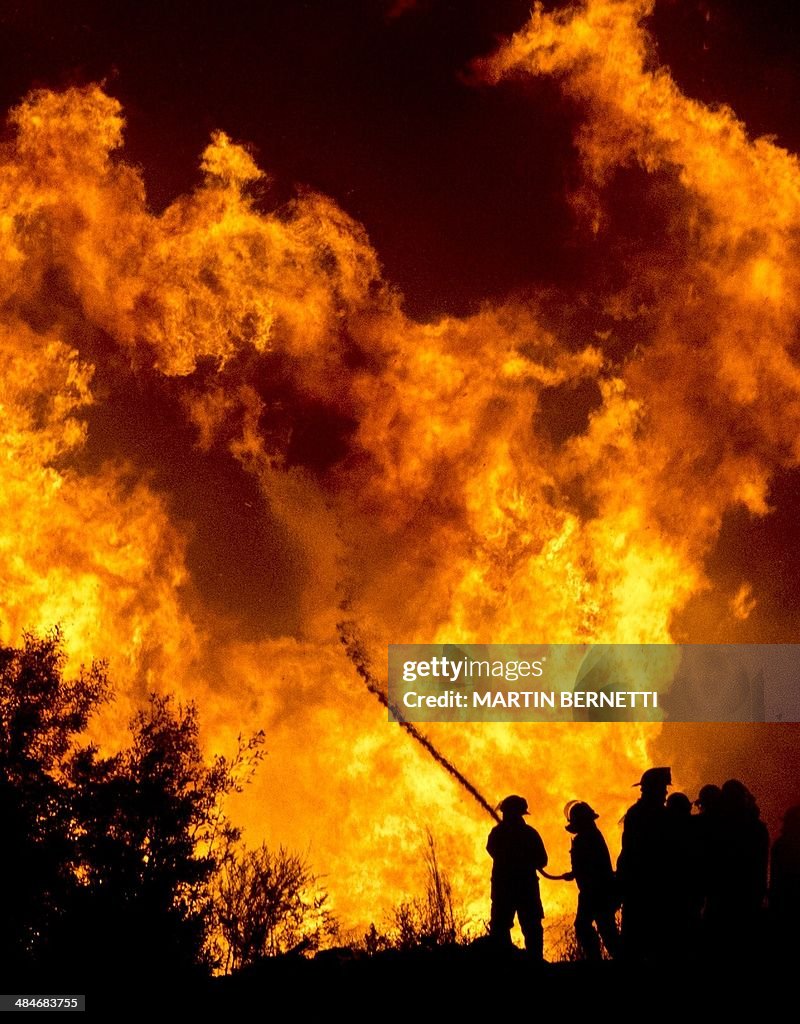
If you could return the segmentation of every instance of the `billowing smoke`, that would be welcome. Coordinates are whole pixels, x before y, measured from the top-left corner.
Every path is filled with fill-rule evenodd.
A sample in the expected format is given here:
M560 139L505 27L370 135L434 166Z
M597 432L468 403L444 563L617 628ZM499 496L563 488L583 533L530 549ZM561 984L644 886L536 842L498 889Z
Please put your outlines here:
M269 181L245 148L218 131L201 157L201 184L157 215L149 209L141 176L122 156L121 105L98 87L31 94L13 111L0 182L3 434L2 640L61 622L73 661L106 656L121 697L98 731L113 746L121 721L150 688L196 697L211 745L226 745L241 730L265 727L270 755L259 779L235 809L249 836L309 849L345 922L366 922L417 883L419 828L429 822L443 843L443 858L476 915L486 914L485 816L420 747L411 743L364 688L336 635L344 604L373 665L382 664L387 642L667 642L690 601L713 587L705 567L728 511L767 516L772 475L799 462L800 378L795 360L800 172L793 157L766 140L751 141L731 111L709 109L682 96L666 70L655 68L641 21L649 3L607 0L553 15L536 10L528 27L475 72L485 82L504 75L555 75L575 109L584 179L573 195L580 237L598 266L585 292L518 295L469 317L419 324L407 317L362 229L330 200L302 190L289 206L271 206ZM688 757L681 733L643 724L430 727L429 740L491 801L513 790L527 794L557 867L567 854L559 810L570 797L591 798L612 838L653 742L675 754L677 782L695 788L714 766ZM739 579L730 593L713 594L721 615L745 620L758 599L758 580ZM593 320L553 316L558 307L592 307ZM658 231L638 232L623 212L631 208ZM544 893L550 910L571 898L564 887Z

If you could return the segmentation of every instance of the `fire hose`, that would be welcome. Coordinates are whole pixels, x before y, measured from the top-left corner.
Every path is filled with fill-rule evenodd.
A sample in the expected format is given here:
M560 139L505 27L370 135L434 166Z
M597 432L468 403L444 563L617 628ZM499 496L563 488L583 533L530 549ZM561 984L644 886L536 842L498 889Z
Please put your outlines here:
M390 701L383 688L373 675L365 648L360 640L355 623L351 621L342 621L337 626L340 639L350 660L367 688L391 713L397 723L447 771L497 823L501 822L497 811L456 766L437 749L427 736L412 723L406 720L399 708ZM541 868L537 870L545 879L556 881L566 880L569 873L559 874L551 874Z

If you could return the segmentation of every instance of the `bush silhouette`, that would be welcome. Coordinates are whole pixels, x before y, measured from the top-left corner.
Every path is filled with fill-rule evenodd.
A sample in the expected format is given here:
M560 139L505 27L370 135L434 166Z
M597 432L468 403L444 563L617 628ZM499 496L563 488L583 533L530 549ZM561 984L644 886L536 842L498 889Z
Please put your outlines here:
M463 913L455 901L450 881L440 862L436 842L431 831L425 830L425 857L426 875L424 895L400 902L391 913L391 930L396 948L406 950L423 947L447 946L467 941L467 929Z
M263 845L254 850L244 850L228 858L221 866L214 888L215 937L221 952L221 961L227 973L251 965L266 956L277 956L292 952L312 952L337 935L336 921L327 906L327 895L304 858L281 847L274 851Z

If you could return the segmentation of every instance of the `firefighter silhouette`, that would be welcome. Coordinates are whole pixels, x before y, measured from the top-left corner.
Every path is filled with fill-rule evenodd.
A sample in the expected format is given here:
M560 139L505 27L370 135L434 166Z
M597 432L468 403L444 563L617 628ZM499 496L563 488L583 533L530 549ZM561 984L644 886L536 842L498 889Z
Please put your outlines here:
M724 959L745 959L756 952L763 905L766 897L769 853L769 837L754 797L741 781L731 778L721 786L717 824L717 841L711 848L712 861L709 865L709 882L704 911L704 927L709 954Z
M537 871L547 866L547 854L539 833L522 819L528 814L528 803L522 796L512 795L505 798L499 805L503 820L494 827L488 837L487 850L492 858L490 936L501 946L511 946L510 933L516 914L525 940L526 949L535 960L543 958L543 910L540 895Z
M667 883L670 869L668 833L669 823L665 806L667 789L671 782L671 768L655 767L645 771L637 784L642 792L639 799L625 814L620 855L617 864L617 873L622 899L622 952L627 959L650 961L661 958L669 941L668 936L669 891Z
M585 958L589 960L600 960L602 956L600 942L601 938L609 954L614 958L619 952L619 936L615 916L618 904L616 881L607 844L596 823L598 815L587 802L571 801L564 810L569 823L564 828L573 835L570 853L571 871L562 877L568 881L575 880L579 891L577 911L574 925L577 942Z
M795 806L786 811L781 835L777 839L773 847L771 860L769 902L770 915L775 933L776 953L780 958L795 958L800 950L800 806Z

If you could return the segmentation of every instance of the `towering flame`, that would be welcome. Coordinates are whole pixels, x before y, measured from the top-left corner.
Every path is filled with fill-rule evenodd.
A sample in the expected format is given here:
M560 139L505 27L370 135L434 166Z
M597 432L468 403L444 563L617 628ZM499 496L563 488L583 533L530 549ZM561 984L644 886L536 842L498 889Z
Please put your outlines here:
M73 663L105 656L121 696L97 728L108 745L148 689L164 689L197 699L211 746L225 745L240 731L265 727L270 755L259 779L234 808L248 835L309 850L345 923L364 925L414 886L421 873L421 827L432 824L446 864L477 918L487 916L485 834L490 822L365 690L336 637L343 606L377 665L388 642L669 642L674 617L708 582L704 566L726 511L738 505L764 516L771 475L800 461L800 382L795 353L800 175L796 159L767 140L751 140L732 112L688 100L654 60L642 22L653 6L643 0L595 0L548 15L538 4L527 27L477 68L487 82L511 74L555 75L581 118L577 143L585 174L573 200L586 242L609 262L598 310L607 328L586 333L554 326L535 292L460 318L420 324L407 317L361 227L326 197L303 191L288 207L270 208L269 180L245 147L217 131L202 155L199 186L157 215L149 209L141 176L120 154L124 124L120 104L98 87L32 93L13 112L0 175L0 261L3 458L0 640L18 643L22 629L63 625ZM612 840L659 726L580 724L430 726L431 740L489 796L525 792L557 867L567 859L559 809L572 797L592 799ZM658 206L664 232L632 249L618 244L607 197L625 173L643 209ZM565 434L552 427L579 395L589 396L585 421ZM754 607L750 580L720 600L739 619ZM571 891L546 889L547 910L568 906ZM697 764L676 779L689 788L700 782Z

